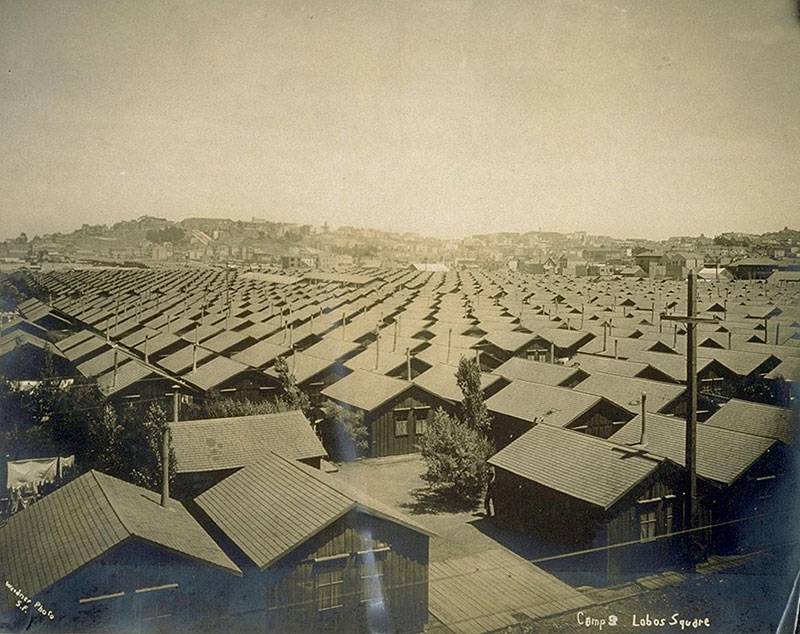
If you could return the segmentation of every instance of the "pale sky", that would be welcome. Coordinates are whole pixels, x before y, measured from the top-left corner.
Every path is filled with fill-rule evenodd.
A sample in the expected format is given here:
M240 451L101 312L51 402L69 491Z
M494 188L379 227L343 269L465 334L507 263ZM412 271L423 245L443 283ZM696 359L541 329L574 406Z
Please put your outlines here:
M107 1L0 1L0 236L71 230L85 223L110 223L146 214L178 219L190 216L260 217L305 223L367 226L447 237L498 231L556 230L654 238L726 231L762 232L800 224L800 34L796 5L789 0L623 0L363 2Z

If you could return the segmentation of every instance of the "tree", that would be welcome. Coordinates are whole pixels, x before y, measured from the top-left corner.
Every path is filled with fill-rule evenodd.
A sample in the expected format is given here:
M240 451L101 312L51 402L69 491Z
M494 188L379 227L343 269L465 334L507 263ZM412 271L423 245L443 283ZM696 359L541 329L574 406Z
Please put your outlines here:
M785 399L785 390L782 377L777 380L771 380L760 377L747 377L740 382L737 392L737 397L749 401L779 406L783 406Z
M450 495L465 503L472 503L483 493L489 479L490 471L487 462L492 453L492 446L486 437L480 432L438 408L427 431L420 443L420 451L427 468L424 478L436 491Z
M135 484L154 490L160 488L162 479L161 452L164 432L169 428L165 410L156 402L152 402L142 416L138 407L128 407L123 414L123 428L120 435L121 443L124 450L120 455L120 462L118 476ZM176 468L176 460L173 447L170 440L169 453L169 481L174 479Z
M114 475L124 475L124 459L125 449L122 442L123 429L118 420L117 413L111 405L105 405L100 416L93 416L88 427L88 450L84 460L93 468Z
M238 417L270 414L282 412L297 410L281 398L275 401L252 401L248 399L240 399L222 398L217 395L212 395L210 399L198 400L182 408L181 417L185 420Z
M161 484L161 447L163 434L167 426L166 412L158 403L141 404L129 403L120 412L108 403L94 380L75 378L70 384L52 374L45 357L45 375L36 387L28 391L18 391L8 381L0 380L0 408L4 418L13 411L13 426L4 421L3 437L12 442L11 446L28 455L74 455L80 470L96 469L136 484L155 489ZM175 461L174 453L170 448L170 477L174 477Z
M462 392L461 413L463 422L470 428L485 436L489 433L491 422L484 400L481 384L481 373L478 361L461 356L456 374L457 383Z
M274 364L274 368L279 378L284 399L291 409L298 409L308 416L311 414L311 403L309 397L298 388L294 375L290 370L286 361L283 357L279 357Z
M336 461L345 462L351 461L368 454L369 448L369 431L363 420L363 413L342 406L329 401L323 407L323 419L321 423L321 433L323 445L330 456Z

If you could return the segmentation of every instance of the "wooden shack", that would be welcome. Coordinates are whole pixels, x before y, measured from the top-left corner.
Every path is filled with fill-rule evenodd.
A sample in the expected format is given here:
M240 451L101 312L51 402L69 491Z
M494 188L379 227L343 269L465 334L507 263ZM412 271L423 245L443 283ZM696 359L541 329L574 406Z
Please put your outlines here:
M171 438L176 460L176 473L173 491L176 498L183 500L191 499L269 452L274 452L293 460L298 460L318 469L326 453L309 422L300 410L280 413L174 422L170 423Z
M323 396L345 407L362 412L369 434L369 457L375 457L417 452L418 441L424 434L436 408L448 408L448 402L422 388L414 383L374 373L357 370L322 391Z
M401 632L421 632L427 620L428 590L429 532L357 493L348 492L333 478L297 462L270 453L205 492L195 500L199 520L220 542L244 571L243 583L237 585L231 604L231 615L220 618L219 629L254 629L284 632L336 631L343 632L396 631Z
M495 468L496 480L494 502L496 516L499 522L531 534L564 552L623 544L628 547L600 550L589 559L581 559L581 565L590 565L601 578L612 579L623 573L647 571L682 558L682 550L674 551L674 540L660 539L682 527L681 507L684 476L681 470L669 460L640 449L612 443L602 439L549 425L543 424L533 428L490 458L489 463Z
M516 380L486 400L486 405L493 418L492 430L496 447L502 448L537 424L541 423L575 430L601 437L608 437L622 425L633 417L633 413L601 396L586 394L570 389Z
M198 631L207 619L225 607L216 590L223 584L239 579L241 572L177 500L170 500L162 507L158 494L92 470L11 517L0 530L0 565L6 582L32 601L26 614L14 607L18 596L4 588L0 602L3 620L22 629L53 631L144 631L158 628L162 631ZM42 606L44 614L35 608L35 602Z

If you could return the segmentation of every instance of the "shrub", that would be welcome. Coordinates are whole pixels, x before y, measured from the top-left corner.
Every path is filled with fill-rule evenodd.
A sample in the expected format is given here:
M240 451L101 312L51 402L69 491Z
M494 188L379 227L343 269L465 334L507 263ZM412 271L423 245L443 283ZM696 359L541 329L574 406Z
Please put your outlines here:
M457 419L438 409L435 413L431 424L420 444L421 455L426 464L427 471L424 477L431 487L442 493L451 495L464 502L474 502L483 492L489 479L490 472L487 460L492 452L491 444L482 433L469 427Z

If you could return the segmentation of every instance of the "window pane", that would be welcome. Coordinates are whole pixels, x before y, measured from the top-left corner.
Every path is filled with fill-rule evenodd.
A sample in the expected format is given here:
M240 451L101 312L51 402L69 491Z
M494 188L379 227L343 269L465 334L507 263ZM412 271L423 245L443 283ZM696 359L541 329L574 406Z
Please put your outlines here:
M317 600L318 610L326 610L343 606L342 599L342 589L344 573L344 568L328 568L317 570Z
M406 436L408 432L407 429L407 420L395 420L395 436Z
M383 600L383 576L384 562L382 558L380 559L368 558L372 560L363 562L361 569L361 598L362 602L370 602Z
M654 539L656 535L656 523L657 519L655 510L650 510L648 511L640 512L640 540L647 540Z

